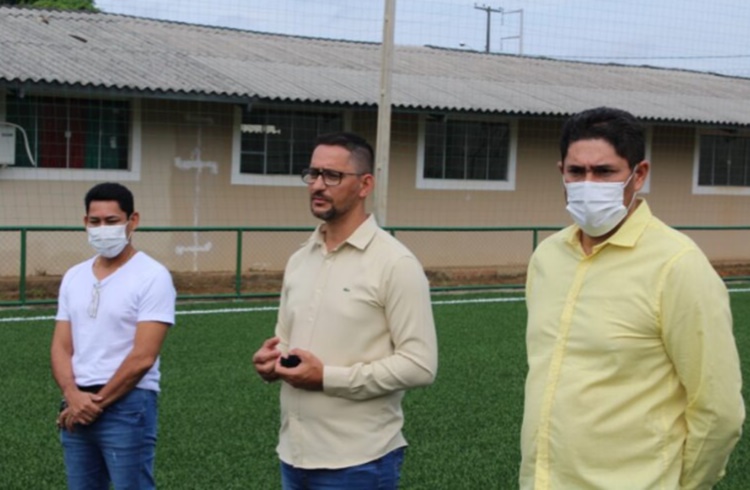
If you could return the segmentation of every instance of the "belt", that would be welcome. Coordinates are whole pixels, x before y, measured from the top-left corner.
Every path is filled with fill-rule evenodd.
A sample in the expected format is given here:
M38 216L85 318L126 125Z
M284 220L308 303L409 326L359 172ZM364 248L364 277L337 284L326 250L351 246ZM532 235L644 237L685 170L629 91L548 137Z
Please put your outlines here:
M97 394L105 385L101 384L101 385L79 386L77 386L78 390L89 393Z

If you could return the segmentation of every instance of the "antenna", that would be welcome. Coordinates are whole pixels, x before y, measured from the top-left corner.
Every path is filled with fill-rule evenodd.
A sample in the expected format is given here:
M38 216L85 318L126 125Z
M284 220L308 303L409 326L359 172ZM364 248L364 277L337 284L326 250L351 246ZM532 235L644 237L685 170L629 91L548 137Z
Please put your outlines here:
M503 51L503 40L518 39L519 43L519 50L518 54L523 56L523 37L524 17L524 13L523 9L518 9L511 11L505 11L501 12L501 25L504 25L504 19L505 15L512 15L516 14L519 15L519 27L517 35L509 36L505 36L500 38L500 50Z
M518 39L519 41L519 55L523 55L523 9L519 9L510 11L506 11L501 7L496 8L483 4L475 4L474 8L478 10L482 10L486 12L487 19L486 24L486 39L485 52L489 54L491 45L490 41L491 31L491 13L501 13L501 24L504 24L505 15L519 15L520 19L519 30L519 34L512 36L500 37L500 50L503 51L503 40Z

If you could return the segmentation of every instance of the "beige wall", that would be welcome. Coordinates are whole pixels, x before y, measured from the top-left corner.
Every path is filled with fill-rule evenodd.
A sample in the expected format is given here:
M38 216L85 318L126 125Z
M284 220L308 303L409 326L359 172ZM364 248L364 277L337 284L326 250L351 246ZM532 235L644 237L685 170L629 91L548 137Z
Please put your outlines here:
M141 180L125 183L134 192L142 226L314 226L304 186L290 187L231 185L231 166L233 106L217 104L156 101L142 101L142 161ZM569 221L564 205L560 175L557 170L559 121L530 118L520 119L515 191L416 190L417 114L394 115L389 182L388 226L483 226L566 225ZM694 127L653 127L651 192L646 197L655 213L670 225L750 225L750 196L700 196L692 194ZM522 268L531 252L532 237L529 232L497 233L426 233L402 232L397 235L415 252L427 267L473 267ZM83 195L94 182L36 180L32 181L6 181L0 168L0 225L82 225ZM223 232L175 233L136 233L135 244L167 264L171 270L233 270L236 258L236 234ZM91 254L82 231L77 233L37 233L30 235L28 273L58 274ZM279 270L307 233L244 234L243 270ZM714 260L750 261L749 232L691 233ZM0 231L0 275L16 275L18 270L19 234ZM352 129L375 143L376 112L363 111L352 114ZM176 168L175 159L194 160L198 148L203 162L216 162L217 173ZM179 254L180 247L209 247L209 251Z

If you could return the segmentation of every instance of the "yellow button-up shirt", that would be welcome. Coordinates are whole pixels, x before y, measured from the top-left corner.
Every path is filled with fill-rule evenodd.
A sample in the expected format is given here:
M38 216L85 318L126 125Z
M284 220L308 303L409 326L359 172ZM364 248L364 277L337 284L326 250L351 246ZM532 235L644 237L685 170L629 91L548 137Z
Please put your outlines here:
M614 235L596 247L588 257L581 248L578 226L571 226L540 243L529 264L526 295L528 312L527 351L529 370L526 382L520 484L521 490L572 489L642 490L709 489L722 477L730 453L740 436L744 415L738 354L732 332L732 320L726 287L693 241L655 218L644 200Z
M421 265L409 250L375 223L371 215L344 243L328 253L319 228L299 251L291 257L286 267L276 332L281 339L279 347L283 352L293 348L308 349L324 363L323 391L306 391L281 383L281 428L277 451L281 460L293 466L303 468L343 468L371 461L407 444L401 432L403 421L401 402L405 389L431 384L437 371L437 344L428 283Z

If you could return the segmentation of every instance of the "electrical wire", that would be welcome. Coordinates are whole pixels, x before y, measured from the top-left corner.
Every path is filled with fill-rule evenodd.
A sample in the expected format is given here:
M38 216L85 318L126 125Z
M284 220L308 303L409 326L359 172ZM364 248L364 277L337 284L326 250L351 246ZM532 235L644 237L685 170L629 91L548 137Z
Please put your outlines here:
M10 126L18 129L21 131L24 141L25 147L27 154L32 166L37 167L37 165L34 159L31 151L27 134L23 127L17 124L4 121L0 121L0 125Z

